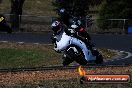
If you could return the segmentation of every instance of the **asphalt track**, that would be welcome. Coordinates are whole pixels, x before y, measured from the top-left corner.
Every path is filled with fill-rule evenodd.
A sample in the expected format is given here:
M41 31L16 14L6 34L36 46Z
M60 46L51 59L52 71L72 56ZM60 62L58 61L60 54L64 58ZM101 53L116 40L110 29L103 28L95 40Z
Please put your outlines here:
M91 34L92 42L94 43L96 47L101 48L106 48L122 51L128 52L128 55L124 58L119 58L115 60L106 62L103 64L108 65L131 65L132 63L132 55L131 57L132 49L132 34L122 35L105 34L104 34ZM0 33L0 41L4 41L17 42L34 43L51 44L51 39L50 41L51 34L50 32L47 32L43 33L14 33L10 34L4 33Z

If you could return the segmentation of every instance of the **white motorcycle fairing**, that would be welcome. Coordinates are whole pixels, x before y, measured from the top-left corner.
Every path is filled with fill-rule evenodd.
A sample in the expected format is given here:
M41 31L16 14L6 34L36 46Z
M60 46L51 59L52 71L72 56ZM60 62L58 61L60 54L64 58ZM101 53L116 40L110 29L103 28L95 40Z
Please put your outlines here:
M81 48L86 60L88 61L95 60L96 60L96 56L93 56L90 50L87 48L85 43L78 39L67 35L65 32L64 32L60 33L60 34L55 36L56 40L56 47L53 49L56 51L64 51L68 46L72 44L77 46Z

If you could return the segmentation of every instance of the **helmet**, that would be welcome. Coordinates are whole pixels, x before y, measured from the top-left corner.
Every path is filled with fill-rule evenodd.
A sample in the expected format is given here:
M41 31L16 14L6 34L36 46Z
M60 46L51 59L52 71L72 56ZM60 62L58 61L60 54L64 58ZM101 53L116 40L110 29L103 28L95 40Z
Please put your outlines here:
M78 28L81 24L81 22L78 18L74 17L75 18L71 18L69 21L70 26L69 24L69 26L74 29Z
M60 32L62 27L61 22L57 21L54 21L51 26L53 31L55 32L53 33L59 33Z

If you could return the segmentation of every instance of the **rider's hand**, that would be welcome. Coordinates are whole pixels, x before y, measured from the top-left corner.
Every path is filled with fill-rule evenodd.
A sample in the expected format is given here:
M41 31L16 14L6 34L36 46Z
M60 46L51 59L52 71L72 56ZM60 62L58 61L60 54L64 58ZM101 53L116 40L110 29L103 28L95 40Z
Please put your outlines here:
M61 53L61 51L56 48L53 49L58 53Z
M53 36L51 37L52 43L56 43L56 38Z

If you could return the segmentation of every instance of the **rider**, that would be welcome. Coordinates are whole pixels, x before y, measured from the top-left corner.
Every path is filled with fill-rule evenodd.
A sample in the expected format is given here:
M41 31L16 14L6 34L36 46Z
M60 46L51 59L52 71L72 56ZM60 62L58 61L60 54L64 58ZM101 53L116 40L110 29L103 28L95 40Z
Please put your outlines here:
M75 17L71 15L70 14L67 10L66 12L66 9L62 8L59 10L60 19L63 24L66 25L67 29L65 30L68 35L71 36L71 35L81 40L86 43L86 44L92 51L93 44L91 44L91 37L90 36L85 29L84 25L82 24L81 19L80 17Z
M0 14L0 31L7 31L7 33L11 33L12 31L12 30L8 24L7 23L6 19L4 15Z
M66 35L68 34L64 31L66 28L64 28L63 24L59 21L55 21L52 23L52 27L51 25L53 32L54 30L54 35L52 37L52 43L55 44L54 50L58 52L60 52L64 50L71 44L75 45L81 48L85 58L86 61L87 59L87 62L94 61L95 59L95 57L91 55L93 54L89 53L91 52L87 47L85 43L78 39L74 37L68 36L70 35ZM67 65L71 63L72 62L74 61L72 59L71 62L65 54L63 57L64 62L63 60L63 65ZM71 40L70 42L68 41ZM71 39L72 38L72 41Z

